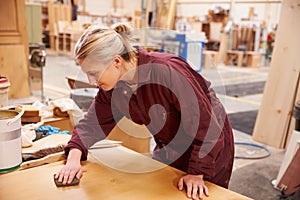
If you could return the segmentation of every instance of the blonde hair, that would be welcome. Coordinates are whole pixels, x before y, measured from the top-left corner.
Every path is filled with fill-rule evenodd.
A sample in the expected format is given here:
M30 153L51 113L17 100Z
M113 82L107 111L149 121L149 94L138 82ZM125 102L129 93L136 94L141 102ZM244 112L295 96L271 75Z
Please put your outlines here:
M137 54L137 50L133 47L134 46L130 43L134 41L134 37L131 33L133 29L130 25L123 23L114 24L111 28L96 25L91 26L87 29L86 29L77 42L75 46L75 50L74 52L76 60L84 59L89 56L94 59L99 60L104 64L108 64L112 59L116 55L120 55L124 60L129 61L134 60Z

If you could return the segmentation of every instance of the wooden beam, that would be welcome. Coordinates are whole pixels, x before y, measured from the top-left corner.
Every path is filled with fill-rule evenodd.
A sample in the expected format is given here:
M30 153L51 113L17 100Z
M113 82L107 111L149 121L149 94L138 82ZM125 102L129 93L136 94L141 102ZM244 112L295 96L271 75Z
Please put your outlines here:
M258 114L253 133L253 139L260 142L279 148L284 148L291 120L293 107L295 103L299 83L300 67L300 58L298 53L300 42L300 24L298 20L300 17L300 2L293 0L285 0L282 4L280 20L278 26L272 59L268 78L265 87L262 102Z

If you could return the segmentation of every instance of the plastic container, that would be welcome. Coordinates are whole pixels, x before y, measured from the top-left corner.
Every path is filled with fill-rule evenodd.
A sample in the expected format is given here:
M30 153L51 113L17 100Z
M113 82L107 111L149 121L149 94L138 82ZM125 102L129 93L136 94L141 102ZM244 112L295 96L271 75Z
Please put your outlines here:
M7 77L1 76L0 77L0 107L4 107L8 105L8 95L10 84L10 83Z
M202 62L203 56L202 56L206 40L206 35L202 32L198 33L180 33L176 34L176 40L179 41L179 52L178 56L180 57L189 63L192 68L197 72L201 72L202 68Z

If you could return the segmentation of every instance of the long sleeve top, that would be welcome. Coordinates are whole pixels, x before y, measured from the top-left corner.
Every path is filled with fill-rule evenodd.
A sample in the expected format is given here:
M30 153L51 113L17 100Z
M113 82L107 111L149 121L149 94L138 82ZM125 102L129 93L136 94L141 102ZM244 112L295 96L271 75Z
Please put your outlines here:
M156 144L153 154L153 158L191 174L202 174L206 180L227 188L229 183L232 170L234 155L234 146L232 130L226 111L213 90L210 86L210 82L193 70L187 62L180 58L170 54L154 52L147 52L140 47L139 51L137 72L137 83L133 84L123 80L119 80L114 88L108 92L100 89L87 113L81 121L75 127L71 139L65 149L66 156L71 148L79 148L82 152L82 160L86 160L88 152L87 149L96 142L105 138L121 118L125 116L138 124L145 124L150 132L153 136Z

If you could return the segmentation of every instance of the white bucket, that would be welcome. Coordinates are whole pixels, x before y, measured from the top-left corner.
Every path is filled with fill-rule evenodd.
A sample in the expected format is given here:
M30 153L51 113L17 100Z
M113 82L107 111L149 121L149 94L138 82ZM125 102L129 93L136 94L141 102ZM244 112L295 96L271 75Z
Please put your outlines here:
M21 111L17 111L17 109L1 109L0 112L0 168L0 173L8 172L17 169L20 165L22 161L21 140L21 117L24 112L23 108Z
M10 85L10 84L7 78L3 76L0 76L0 107L4 107L8 105L8 93Z

